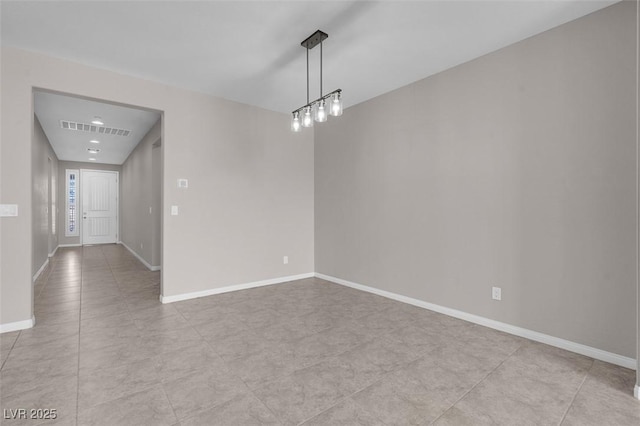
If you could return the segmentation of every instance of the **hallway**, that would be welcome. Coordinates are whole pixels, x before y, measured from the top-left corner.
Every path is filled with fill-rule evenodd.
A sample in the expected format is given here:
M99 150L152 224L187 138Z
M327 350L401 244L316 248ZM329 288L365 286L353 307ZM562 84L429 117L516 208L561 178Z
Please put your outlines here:
M94 380L105 380L93 372L97 368L123 364L129 361L147 359L155 354L151 349L154 343L147 330L148 320L158 319L168 313L177 313L173 307L161 305L159 301L160 287L160 272L151 272L120 244L67 248L59 248L49 265L34 284L36 326L31 329L0 335L2 375L2 408L56 408L60 424L76 424L76 409L99 402L108 395L103 392L97 392L94 386L102 386ZM125 378L108 369L103 371L112 378L117 377L117 382L106 380L105 386L114 386ZM25 420L29 424L34 424L33 420Z

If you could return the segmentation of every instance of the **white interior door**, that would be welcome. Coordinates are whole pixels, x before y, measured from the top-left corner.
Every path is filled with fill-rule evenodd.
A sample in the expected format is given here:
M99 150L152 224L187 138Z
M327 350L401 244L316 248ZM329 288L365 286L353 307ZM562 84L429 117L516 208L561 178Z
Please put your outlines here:
M116 243L118 231L118 172L108 171L101 171L81 170L82 204L83 208L82 239L83 244L93 244Z

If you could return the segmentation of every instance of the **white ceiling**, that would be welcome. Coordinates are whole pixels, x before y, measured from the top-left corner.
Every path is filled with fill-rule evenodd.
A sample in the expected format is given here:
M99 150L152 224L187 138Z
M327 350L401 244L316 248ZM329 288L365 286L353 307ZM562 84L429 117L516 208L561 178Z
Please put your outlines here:
M89 162L90 157L96 158L97 163L122 164L134 148L157 121L160 117L159 113L134 108L115 105L44 92L36 91L34 105L35 113L59 160ZM132 130L128 136L107 135L93 132L63 129L59 120L65 120L82 123L90 124L96 115L104 122L104 127ZM88 152L88 148L101 150L96 155ZM88 142L93 139L98 140L99 144Z
M376 2L352 1L201 1L193 2L105 1L65 2L1 1L1 34L3 43L103 68L278 111L289 112L306 103L305 51L299 43L318 28L330 34L324 45L324 92L342 87L346 107L358 103L490 52L612 4L617 1L561 0L535 1L449 1L398 1ZM312 99L318 95L318 48L311 50Z

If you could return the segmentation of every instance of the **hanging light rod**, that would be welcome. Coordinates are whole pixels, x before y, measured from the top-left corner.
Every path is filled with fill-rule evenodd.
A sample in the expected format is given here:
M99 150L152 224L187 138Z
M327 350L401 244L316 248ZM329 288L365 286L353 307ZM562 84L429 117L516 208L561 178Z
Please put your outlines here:
M320 30L318 30L301 42L301 46L306 49L307 86L307 103L301 107L292 112L292 120L291 127L292 131L297 132L301 131L302 127L312 127L314 119L319 122L323 122L327 120L327 115L339 116L342 115L342 108L341 89L337 89L327 94L323 94L323 57L322 44L324 40L328 38L328 34ZM313 49L316 45L320 45L320 97L312 101L309 100L309 50ZM327 100L330 98L327 112ZM313 109L314 117L312 117L312 111Z

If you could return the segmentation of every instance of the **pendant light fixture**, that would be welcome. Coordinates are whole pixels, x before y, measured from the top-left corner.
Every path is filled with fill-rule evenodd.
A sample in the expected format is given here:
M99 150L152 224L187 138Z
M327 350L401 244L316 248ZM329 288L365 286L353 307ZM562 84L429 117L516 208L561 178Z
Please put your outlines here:
M323 66L322 62L323 58L322 43L329 36L319 29L310 36L300 43L306 50L307 78L307 104L293 111L292 116L291 130L295 132L301 131L303 127L313 127L314 121L321 122L327 121L328 115L338 116L342 115L342 108L341 89L337 89L325 95L323 93ZM317 100L310 101L309 94L309 51L319 44L320 46L320 96Z

